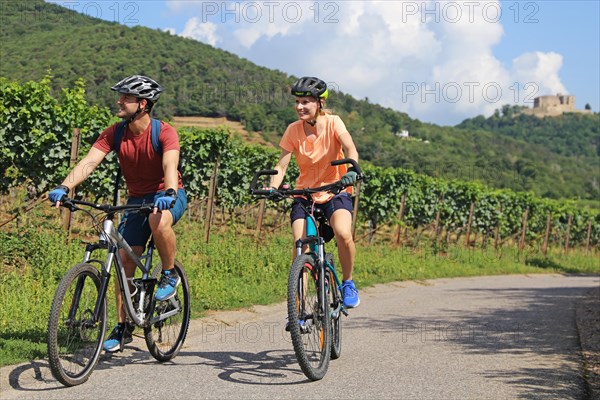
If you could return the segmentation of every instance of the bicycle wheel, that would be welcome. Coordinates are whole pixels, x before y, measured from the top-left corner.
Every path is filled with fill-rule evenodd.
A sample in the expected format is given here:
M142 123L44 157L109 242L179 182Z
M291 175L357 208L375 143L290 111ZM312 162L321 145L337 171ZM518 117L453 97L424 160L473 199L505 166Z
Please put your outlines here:
M333 272L328 271L328 290L327 294L328 296L331 315L332 336L331 341L331 359L337 359L341 356L342 340L342 321L341 317L342 313L339 309L335 315L334 312L341 306L342 298L341 290L337 287L335 278ZM329 253L326 253L325 259L334 270L333 254Z
M100 273L93 265L84 263L77 265L67 272L61 281L56 292L52 304L48 324L47 345L50 369L54 377L64 385L69 386L79 385L87 380L93 371L98 361L106 328L107 311L105 298L102 302L99 321L94 321L94 310L100 291Z
M157 302L152 298L153 305L151 314L149 315L150 323L144 328L145 340L148 348L153 357L158 361L162 362L170 360L176 356L180 350L186 337L190 320L190 302L189 283L182 264L177 261L175 263L175 269L181 279L181 282L177 289L175 296L165 301ZM159 262L153 273L153 277L158 279L160 275L161 267Z
M331 349L331 339L330 314L326 296L319 296L318 275L312 256L304 254L296 258L292 265L288 281L288 301L287 299L289 328L296 357L303 372L311 380L319 380L323 378L328 368Z

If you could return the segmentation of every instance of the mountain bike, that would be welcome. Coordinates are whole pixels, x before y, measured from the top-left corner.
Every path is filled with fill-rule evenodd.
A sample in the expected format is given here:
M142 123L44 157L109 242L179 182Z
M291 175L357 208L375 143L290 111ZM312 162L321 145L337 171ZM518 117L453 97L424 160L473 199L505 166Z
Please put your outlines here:
M324 210L312 201L312 194L319 192L329 192L337 195L345 186L339 181L335 183L316 188L295 189L283 188L276 190L259 189L258 184L261 176L277 175L277 170L262 170L255 173L251 186L251 195L276 201L303 195L312 206L301 205L306 213L306 228L305 237L296 242L296 256L291 266L288 278L287 300L288 324L286 328L290 333L296 358L304 374L311 380L320 380L326 375L330 359L340 358L342 349L342 327L341 314L347 316L348 312L344 307L341 287L342 283L336 272L332 253L325 252L325 243L333 238L333 231L326 221ZM332 166L351 163L357 173L358 180L362 179L362 171L353 159L343 159L332 162Z
M107 324L107 295L111 274L116 271L127 319L127 325L134 325L143 328L146 345L154 358L161 362L170 360L178 354L186 337L190 319L190 302L189 283L182 264L176 260L174 268L182 280L174 297L164 301L155 301L154 291L160 277L162 267L159 261L153 269L152 260L155 247L151 237L146 253L139 258L115 227L113 220L116 213L124 211L150 214L153 210L153 204L135 204L118 206L102 205L64 197L61 201L62 206L74 211L84 211L90 216L98 233L98 242L86 244L84 260L70 269L61 280L54 296L48 322L47 345L50 369L54 377L65 386L74 386L86 382L97 365L102 350ZM124 249L130 258L135 261L137 271L141 271L141 277L127 278L118 248ZM107 253L105 261L92 258L94 251L106 248ZM94 213L93 209L101 211Z

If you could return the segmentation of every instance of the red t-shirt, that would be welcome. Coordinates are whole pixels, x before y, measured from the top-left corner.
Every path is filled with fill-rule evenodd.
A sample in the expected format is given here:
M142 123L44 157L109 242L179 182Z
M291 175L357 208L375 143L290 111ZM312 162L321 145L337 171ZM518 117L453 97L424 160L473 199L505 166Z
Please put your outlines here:
M144 133L136 136L132 134L127 125L122 139L118 156L121 169L126 182L130 197L139 197L165 189L164 180L164 173L162 165L162 156L154 151L151 138L151 123ZM180 150L178 135L175 129L170 125L161 121L161 131L159 139L163 153L172 150ZM103 131L93 146L107 154L114 149L114 139L117 123ZM181 175L178 171L178 188L183 188Z

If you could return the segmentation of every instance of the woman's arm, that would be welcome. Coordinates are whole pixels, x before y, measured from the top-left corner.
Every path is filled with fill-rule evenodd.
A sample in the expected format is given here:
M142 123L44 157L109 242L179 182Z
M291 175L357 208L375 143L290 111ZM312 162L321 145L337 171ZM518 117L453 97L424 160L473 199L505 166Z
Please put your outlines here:
M358 162L358 158L359 156L351 135L347 132L344 133L338 136L341 143L344 154L346 158L350 158Z
M286 172L288 167L291 160L292 153L286 150L282 149L279 159L274 169L277 170L278 174L272 176L270 182L269 186L273 188L279 188L283 181Z

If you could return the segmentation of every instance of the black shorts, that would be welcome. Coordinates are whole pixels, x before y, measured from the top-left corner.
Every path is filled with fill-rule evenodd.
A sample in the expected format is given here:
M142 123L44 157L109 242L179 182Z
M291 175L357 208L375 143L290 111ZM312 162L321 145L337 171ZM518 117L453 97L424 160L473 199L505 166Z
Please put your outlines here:
M348 193L344 192L334 196L332 199L325 203L321 204L315 204L315 207L322 208L327 219L329 221L335 210L342 209L348 210L351 214L353 210L353 204L352 199ZM312 204L303 198L295 198L291 208L291 220L292 224L295 220L306 218L306 213L302 208L300 203L302 203L309 208Z

